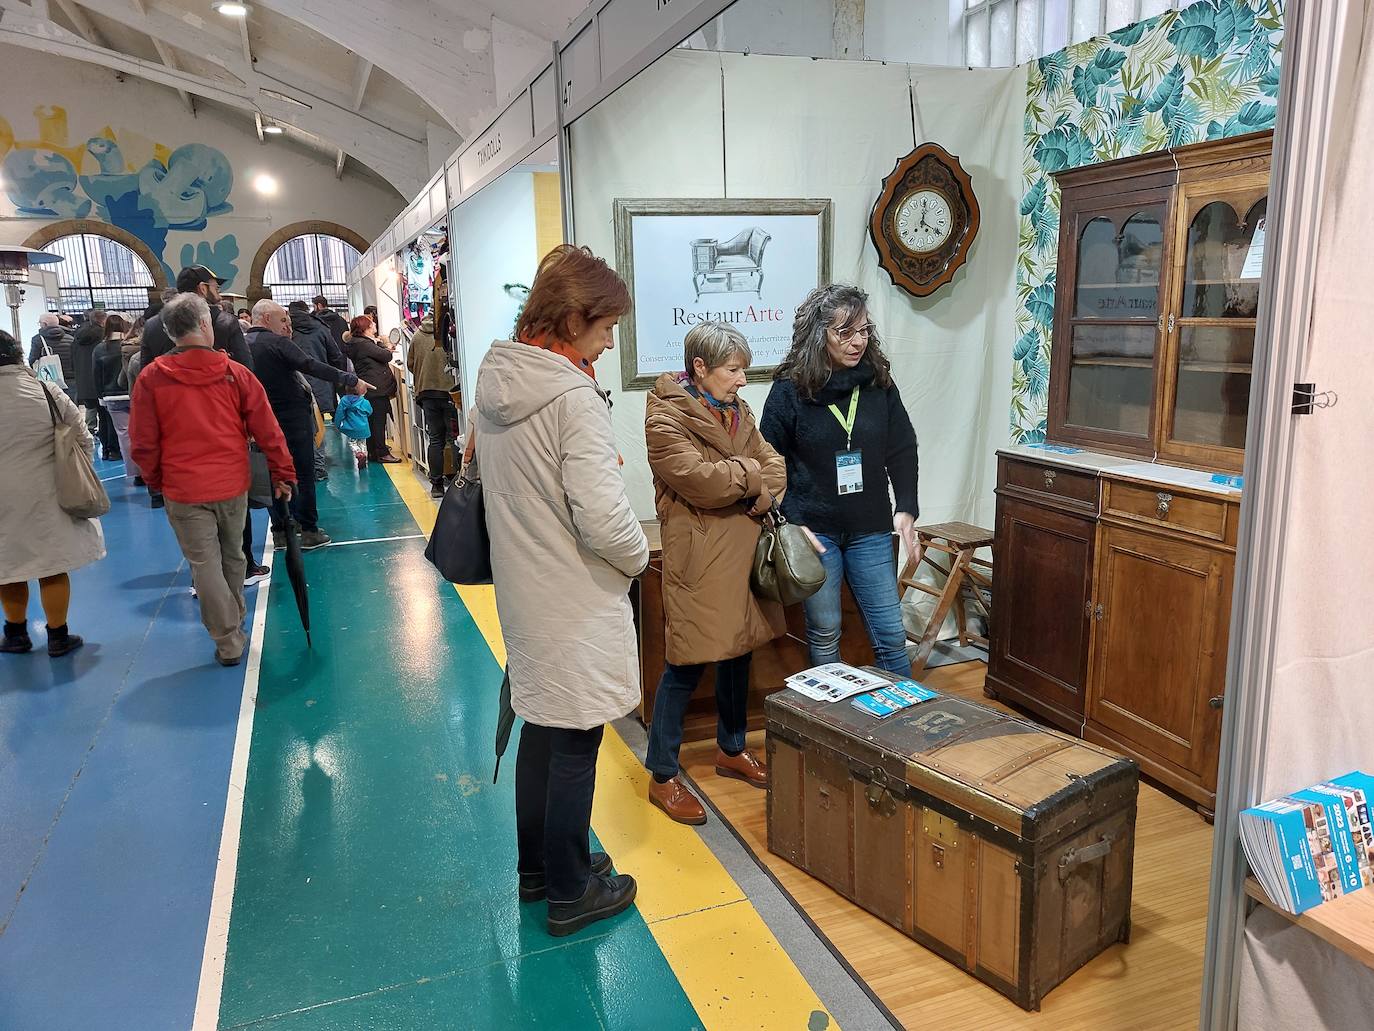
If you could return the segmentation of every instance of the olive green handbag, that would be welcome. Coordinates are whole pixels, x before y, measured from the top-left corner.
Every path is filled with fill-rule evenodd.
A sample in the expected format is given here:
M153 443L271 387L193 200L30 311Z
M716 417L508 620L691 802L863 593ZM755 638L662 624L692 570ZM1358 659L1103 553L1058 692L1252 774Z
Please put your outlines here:
M788 605L799 603L819 591L826 579L825 569L816 551L802 528L788 523L775 503L762 530L756 549L750 577L751 588L758 597Z

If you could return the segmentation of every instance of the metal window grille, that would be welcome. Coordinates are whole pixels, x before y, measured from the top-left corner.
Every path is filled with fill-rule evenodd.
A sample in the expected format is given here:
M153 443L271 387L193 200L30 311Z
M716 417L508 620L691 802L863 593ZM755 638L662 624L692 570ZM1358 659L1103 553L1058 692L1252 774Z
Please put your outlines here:
M62 255L65 260L56 265L60 296L48 299L52 309L74 314L93 308L127 312L136 318L149 304L149 289L155 285L151 272L144 261L132 250L119 242L89 234L76 234L55 239L46 249Z
M263 285L271 290L273 299L284 305L296 300L310 301L317 295L324 295L332 308L347 310L347 277L360 257L356 248L340 238L325 234L306 234L286 241L270 257L265 268Z

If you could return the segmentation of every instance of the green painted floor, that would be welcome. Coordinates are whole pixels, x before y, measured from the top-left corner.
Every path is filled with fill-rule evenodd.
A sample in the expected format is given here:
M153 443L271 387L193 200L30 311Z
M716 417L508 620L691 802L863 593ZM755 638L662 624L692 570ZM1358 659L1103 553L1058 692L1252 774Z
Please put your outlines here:
M323 1029L694 1028L703 1026L636 909L567 939L551 939L543 929L544 904L520 906L516 896L512 745L499 785L491 785L499 667L460 599L423 558L424 540L410 538L323 549L306 555L315 650L307 651L282 563L277 565L271 587L242 818L242 829L219 1022L221 1028ZM419 534L419 529L381 466L358 472L347 466L331 431L336 463L320 501L321 525L337 542Z

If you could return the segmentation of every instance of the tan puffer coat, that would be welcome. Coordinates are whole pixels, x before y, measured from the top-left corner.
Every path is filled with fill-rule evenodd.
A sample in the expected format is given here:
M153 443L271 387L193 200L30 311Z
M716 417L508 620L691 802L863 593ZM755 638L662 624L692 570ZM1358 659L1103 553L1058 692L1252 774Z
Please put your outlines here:
M786 487L785 462L758 432L752 411L741 399L739 428L732 438L716 415L678 383L674 374L661 375L646 402L646 437L662 534L666 659L674 665L706 663L739 656L785 633L785 619L780 605L755 598L749 583L752 560L762 528L746 511L764 486L778 500Z

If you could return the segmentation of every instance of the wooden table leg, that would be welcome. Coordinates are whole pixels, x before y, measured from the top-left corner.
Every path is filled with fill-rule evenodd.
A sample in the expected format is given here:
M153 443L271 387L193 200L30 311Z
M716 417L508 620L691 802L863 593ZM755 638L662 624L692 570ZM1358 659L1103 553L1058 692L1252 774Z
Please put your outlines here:
M959 594L964 575L964 569L971 556L971 552L966 549L960 551L951 566L950 574L912 660L912 677L918 676L923 672L941 628L955 600Z

